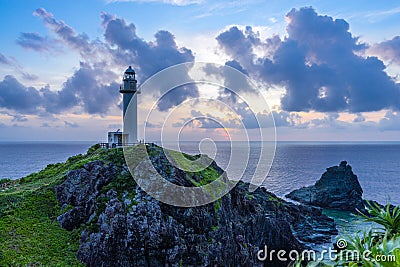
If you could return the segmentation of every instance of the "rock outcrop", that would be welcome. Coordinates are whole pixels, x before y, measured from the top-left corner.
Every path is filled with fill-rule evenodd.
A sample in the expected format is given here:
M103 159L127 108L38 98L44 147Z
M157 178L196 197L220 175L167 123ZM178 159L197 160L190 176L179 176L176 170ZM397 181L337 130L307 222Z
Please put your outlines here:
M100 189L105 185L110 182L112 178L116 175L116 168L113 166L103 166L103 162L99 161L94 161L84 165L82 169L70 171L67 175L67 180L59 186L55 186L56 196L58 201L62 206L64 210L68 205L72 208L58 217L58 221L62 227L68 230L71 230L80 226L80 224L86 222L95 211L96 199L100 193Z
M357 177L353 172L351 167L346 161L342 161L339 166L330 167L314 185L297 189L285 196L301 203L329 209L343 210L348 211L364 210L364 202L362 198L363 191Z
M160 202L148 195L135 184L130 188L124 185L117 186L122 177L126 177L126 166L96 161L85 165L82 169L69 172L64 182L56 188L57 200L69 210L57 218L61 226L69 230L78 228L82 229L78 254L78 259L88 266L263 266L265 263L257 261L257 252L265 246L270 250L302 250L312 243L328 243L333 235L337 234L334 221L323 214L320 209L287 202L261 188L249 194L247 184L240 182L227 194L215 202L203 206L188 208L175 207ZM149 153L156 155L157 159L162 161L164 170L159 170L160 174L177 184L188 184L191 180L185 180L180 170L167 163L161 153ZM288 262L280 262L275 258L267 264L274 266L287 266ZM214 163L213 167L219 172L223 171Z

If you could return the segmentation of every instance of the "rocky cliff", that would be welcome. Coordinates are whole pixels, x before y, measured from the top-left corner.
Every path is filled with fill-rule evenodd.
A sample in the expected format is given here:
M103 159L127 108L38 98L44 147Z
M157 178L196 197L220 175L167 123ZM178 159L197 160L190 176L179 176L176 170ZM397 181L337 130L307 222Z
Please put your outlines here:
M351 167L346 161L342 161L338 166L329 167L319 180L314 185L297 189L285 196L301 203L312 205L324 208L350 211L354 211L358 210L363 211L365 208L365 204L362 198L363 191L357 177L353 172Z
M247 192L248 184L240 182L225 196L213 203L193 208L183 208L171 206L155 200L140 189L131 177L123 160L117 156L112 162L101 160L89 162L79 169L68 172L63 182L55 187L56 197L63 209L62 214L56 219L66 230L81 229L77 258L87 266L261 266L265 264L257 261L257 251L267 245L268 249L300 250L313 243L329 242L332 235L337 234L333 220L322 214L320 209L289 203L261 188L252 193ZM153 164L162 176L178 185L194 186L202 180L194 172L189 175L194 178L189 180L183 171L172 166L165 157L160 146L147 146L148 153ZM279 262L274 259L271 266L287 266L287 262ZM214 162L210 167L219 174L223 172Z

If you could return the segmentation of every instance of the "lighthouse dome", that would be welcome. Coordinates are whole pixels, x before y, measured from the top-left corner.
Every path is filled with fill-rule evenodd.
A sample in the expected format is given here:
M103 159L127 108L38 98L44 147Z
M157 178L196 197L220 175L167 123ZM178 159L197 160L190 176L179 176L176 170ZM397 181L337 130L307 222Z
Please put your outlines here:
M135 72L130 65L127 70L126 69L125 74L135 74Z
M135 72L130 65L126 71L125 71L123 79L125 81L134 81L135 79Z

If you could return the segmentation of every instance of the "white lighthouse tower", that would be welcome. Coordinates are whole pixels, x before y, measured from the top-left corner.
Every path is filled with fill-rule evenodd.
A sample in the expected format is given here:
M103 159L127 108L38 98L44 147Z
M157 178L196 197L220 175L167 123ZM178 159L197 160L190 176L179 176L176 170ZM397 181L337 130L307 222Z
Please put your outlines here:
M135 78L135 72L130 65L125 72L123 78L123 83L120 87L120 92L123 96L123 128L124 144L133 144L138 142L137 134L137 96L140 92L137 89L137 81Z
M123 132L119 130L112 132L108 132L108 143L101 143L102 146L106 148L111 148L120 147L124 145L130 145L138 143L137 130L137 95L141 93L137 88L137 81L135 78L135 72L130 65L124 73L122 86L121 84L119 92L123 95Z

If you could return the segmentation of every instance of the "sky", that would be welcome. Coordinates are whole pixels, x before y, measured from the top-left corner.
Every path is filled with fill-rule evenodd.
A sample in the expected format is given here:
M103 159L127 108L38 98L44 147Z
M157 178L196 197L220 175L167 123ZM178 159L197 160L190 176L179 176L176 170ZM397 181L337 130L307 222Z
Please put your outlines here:
M206 70L221 81L221 85L191 84L178 87L164 95L157 86L144 90L138 98L139 129L146 128L146 140L158 140L162 130L172 137L178 132L185 141L209 138L217 140L241 139L240 130L244 129L251 140L259 140L259 128L272 128L270 124L261 121L274 119L277 140L286 141L400 141L400 32L400 4L396 1L222 1L200 0L92 0L68 2L53 0L0 0L0 33L1 37L0 56L0 141L43 141L47 140L106 141L107 132L122 128L121 96L118 90L124 70L130 65L135 69L139 85L168 67L187 62L209 62L221 67ZM223 73L223 66L233 68L250 79L255 86L250 89ZM189 67L185 73L172 74L173 78L193 78L193 71ZM240 86L235 94L228 86ZM146 120L149 109L154 115ZM143 138L142 129L138 135Z

